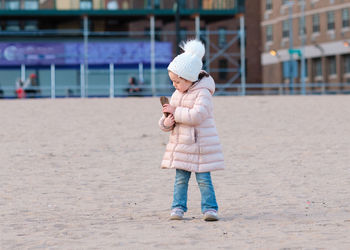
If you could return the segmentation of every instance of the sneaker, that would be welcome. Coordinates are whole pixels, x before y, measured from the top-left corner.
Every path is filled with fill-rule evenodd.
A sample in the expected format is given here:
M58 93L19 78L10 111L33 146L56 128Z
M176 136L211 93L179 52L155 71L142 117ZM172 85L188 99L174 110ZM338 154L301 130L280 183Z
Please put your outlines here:
M204 214L204 220L207 221L215 221L219 220L219 218L216 210L207 210Z
M184 211L180 208L176 208L172 209L170 217L170 220L182 220L184 215Z

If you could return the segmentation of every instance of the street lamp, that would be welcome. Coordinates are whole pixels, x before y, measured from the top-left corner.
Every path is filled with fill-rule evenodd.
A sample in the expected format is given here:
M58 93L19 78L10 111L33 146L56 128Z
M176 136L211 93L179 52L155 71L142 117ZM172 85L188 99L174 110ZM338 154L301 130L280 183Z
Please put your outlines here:
M278 54L276 50L272 49L272 51L271 49L269 53L273 56L277 56L277 54Z

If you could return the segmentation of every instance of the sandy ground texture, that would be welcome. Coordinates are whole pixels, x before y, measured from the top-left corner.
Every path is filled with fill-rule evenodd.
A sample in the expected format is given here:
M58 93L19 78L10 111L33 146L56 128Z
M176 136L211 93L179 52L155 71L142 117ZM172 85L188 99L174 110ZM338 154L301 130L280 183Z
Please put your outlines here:
M267 96L263 97L214 97L215 117L226 160L226 171L213 172L213 180L217 195L221 220L217 222L203 222L200 210L200 195L194 176L190 179L188 209L185 221L169 221L175 171L159 169L168 135L160 130L157 125L161 112L158 98L1 100L0 105L1 122L0 137L0 249L291 249L350 249L350 96L300 96L290 97Z

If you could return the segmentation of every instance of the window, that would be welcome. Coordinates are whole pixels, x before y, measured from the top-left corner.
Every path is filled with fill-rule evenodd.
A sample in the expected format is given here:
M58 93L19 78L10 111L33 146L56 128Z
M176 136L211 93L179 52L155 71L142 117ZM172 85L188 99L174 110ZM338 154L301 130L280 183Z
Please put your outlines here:
M344 58L344 72L346 73L350 73L350 55L345 55Z
M159 28L155 28L155 40L157 41L161 41L161 29Z
M24 25L24 30L29 31L33 31L38 30L38 22L35 20L28 20L30 21L26 21Z
M110 10L116 10L120 7L118 7L118 3L117 0L109 0L107 4L107 9Z
M303 19L301 16L299 19L299 34L300 36L305 35L306 35L307 31L306 28L305 17L303 21Z
M226 29L224 28L219 28L219 43L218 43L220 48L224 47L226 44Z
M334 12L332 11L328 12L327 13L327 17L328 23L327 28L328 26L328 30L334 30L335 28L334 16Z
M29 10L35 10L39 9L39 5L38 0L25 0L24 5L24 9Z
M267 25L266 28L266 39L267 43L269 41L273 41L273 26L271 25Z
M226 80L227 77L228 63L226 59L223 59L219 60L219 79L222 80Z
M6 26L6 30L9 31L19 31L20 29L19 21L7 21Z
M328 74L331 75L336 75L336 60L335 56L332 56L327 58L328 64Z
M5 2L5 5L6 9L12 10L16 10L20 9L20 0L9 0Z
M342 27L345 28L350 26L349 19L349 9L343 9L342 12Z
M163 31L159 28L155 28L155 32L154 36L156 41L161 41L162 37L161 34L162 36L161 32ZM151 36L151 33L150 28L145 28L144 31L144 36L148 38L149 40Z
M315 77L319 77L321 76L322 78L322 63L321 58L317 58L313 60Z
M272 0L266 0L266 10L272 10Z
M82 9L87 10L92 9L92 0L80 0L80 9Z
M289 1L290 0L282 0L282 5L287 5Z
M289 37L289 25L288 20L284 20L282 26L283 24L282 33L282 37L284 38Z
M313 24L313 33L316 33L320 31L320 18L319 14L315 14L312 16Z

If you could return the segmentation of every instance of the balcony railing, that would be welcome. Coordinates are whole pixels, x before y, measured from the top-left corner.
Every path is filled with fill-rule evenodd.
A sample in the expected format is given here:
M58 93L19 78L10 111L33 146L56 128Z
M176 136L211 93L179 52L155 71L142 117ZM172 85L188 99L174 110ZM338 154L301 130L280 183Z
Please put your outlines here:
M0 0L0 10L11 10L9 11L27 10L31 11L36 10L108 10L112 11L121 10L152 10L156 9L161 10L173 10L176 6L176 1L172 0L58 0ZM242 5L243 0L180 0L180 8L184 10L232 10L238 8Z

